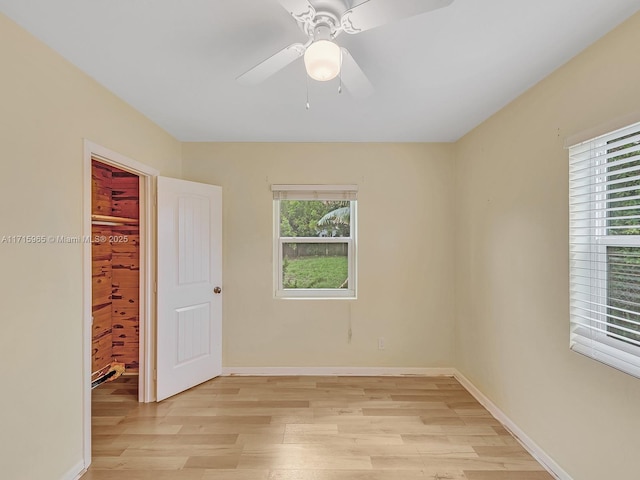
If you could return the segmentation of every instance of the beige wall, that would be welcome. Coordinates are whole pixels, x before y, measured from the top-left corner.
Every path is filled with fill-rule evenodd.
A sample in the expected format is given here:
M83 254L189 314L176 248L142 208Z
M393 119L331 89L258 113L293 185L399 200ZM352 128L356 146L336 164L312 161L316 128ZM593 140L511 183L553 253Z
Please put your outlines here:
M433 144L203 144L183 145L183 172L186 179L216 184L223 186L224 236L224 311L223 330L225 366L348 366L451 367L453 359L453 178L452 145ZM289 183L358 184L358 300L286 300L273 298L272 248L273 206L270 185ZM378 350L377 337L386 338L386 350ZM347 341L350 321L353 332L351 345Z
M606 478L639 478L640 456L636 453L640 442L640 380L569 351L568 270L568 159L563 145L565 137L640 110L640 13L635 16L463 138L457 145L456 182L458 205L456 210L457 280L456 366L576 480L598 480Z
M83 137L175 176L180 174L180 144L159 128L61 58L5 17L0 15L0 192L0 238L5 235L80 235L82 231ZM1 387L0 406L0 477L13 480L58 480L82 459L82 245L13 245L0 242L0 295L2 308L0 342Z

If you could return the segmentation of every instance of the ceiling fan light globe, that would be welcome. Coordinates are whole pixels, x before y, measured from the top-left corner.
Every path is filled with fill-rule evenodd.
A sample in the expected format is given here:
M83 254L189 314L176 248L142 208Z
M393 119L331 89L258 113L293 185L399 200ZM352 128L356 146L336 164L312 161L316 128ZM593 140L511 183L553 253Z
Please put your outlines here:
M341 66L342 56L340 47L331 41L325 40L318 40L309 46L305 52L304 59L306 70L309 76L313 79L319 81L328 81L334 78L339 74Z

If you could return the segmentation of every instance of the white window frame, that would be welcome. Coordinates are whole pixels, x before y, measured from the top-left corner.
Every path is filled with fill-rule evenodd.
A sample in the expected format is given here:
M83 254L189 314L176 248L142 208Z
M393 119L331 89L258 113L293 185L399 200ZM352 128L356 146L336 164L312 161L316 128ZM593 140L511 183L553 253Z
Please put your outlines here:
M571 149L587 144L591 144L589 152L591 173L589 186L589 222L576 220L580 215L574 218L574 209L577 204L571 199L570 227L571 233L571 334L570 349L632 375L640 378L640 347L614 337L608 330L608 270L607 247L640 247L640 235L608 235L607 216L608 200L606 156L612 146L607 142L614 136L622 137L627 133L640 130L640 124L636 124L581 143L570 147ZM585 236L588 229L588 241L582 245L576 243L573 228ZM571 184L574 180L570 170L570 199L573 194ZM583 252L586 244L590 253ZM585 270L591 272L589 276L585 276ZM588 281L588 286L579 281ZM588 188L583 185L581 190Z
M592 323L592 328L602 328L607 329L608 325L607 319L608 286L608 268L607 251L608 247L640 247L640 239L636 236L607 235L607 222L608 218L606 213L607 203L607 166L606 161L599 161L597 158L606 155L608 151L608 144L604 142L596 146L596 175L593 185L596 215L592 222L595 229L595 248L593 261L596 273L593 291L594 297L600 299L601 303L594 308L598 312L596 319ZM596 332L596 340L605 346L634 355L638 354L639 348L613 337L608 333Z
M274 297L284 299L357 299L357 193L358 189L357 185L272 185L273 199L273 233ZM347 244L348 266L348 288L322 289L288 289L283 286L283 246L287 243L306 243ZM280 200L350 200L350 237L280 237Z

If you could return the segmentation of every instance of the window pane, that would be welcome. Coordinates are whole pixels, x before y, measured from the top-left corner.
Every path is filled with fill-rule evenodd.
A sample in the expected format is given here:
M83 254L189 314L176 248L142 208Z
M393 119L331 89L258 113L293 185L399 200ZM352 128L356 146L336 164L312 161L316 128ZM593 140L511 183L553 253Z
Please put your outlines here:
M351 202L347 201L293 200L280 200L280 236L285 237L350 237Z
M607 206L608 210L607 235L640 235L640 151L632 149L639 143L631 141L615 148L607 149L607 154L621 153L608 158L607 181L614 182L606 188L610 191L615 191L607 195ZM624 139L635 136L638 132L613 140L612 142L619 142Z
M636 323L640 323L640 304L640 247L607 247L607 262L608 266L607 285L608 306L613 308L608 308L607 331L640 342L640 326ZM612 315L619 318L611 318Z
M331 289L348 288L348 243L284 243L283 248L283 266L282 270L283 280L283 288L288 289Z

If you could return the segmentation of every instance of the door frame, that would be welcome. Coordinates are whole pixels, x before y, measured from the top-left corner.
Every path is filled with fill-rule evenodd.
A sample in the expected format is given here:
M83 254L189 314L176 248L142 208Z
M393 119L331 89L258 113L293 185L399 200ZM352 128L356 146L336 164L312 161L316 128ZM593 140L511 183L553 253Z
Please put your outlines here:
M156 273L155 256L155 203L156 181L160 171L85 139L84 140L83 177L83 211L82 230L83 238L90 238L92 231L91 217L92 197L92 159L94 158L102 163L136 174L140 179L139 201L140 205L140 279L139 304L140 308L139 339L139 371L138 400L146 403L155 401L154 375L155 367L154 319L155 315L155 278ZM83 449L84 469L88 468L91 462L91 374L92 314L92 251L90 242L83 242L83 357L82 361L83 369Z

